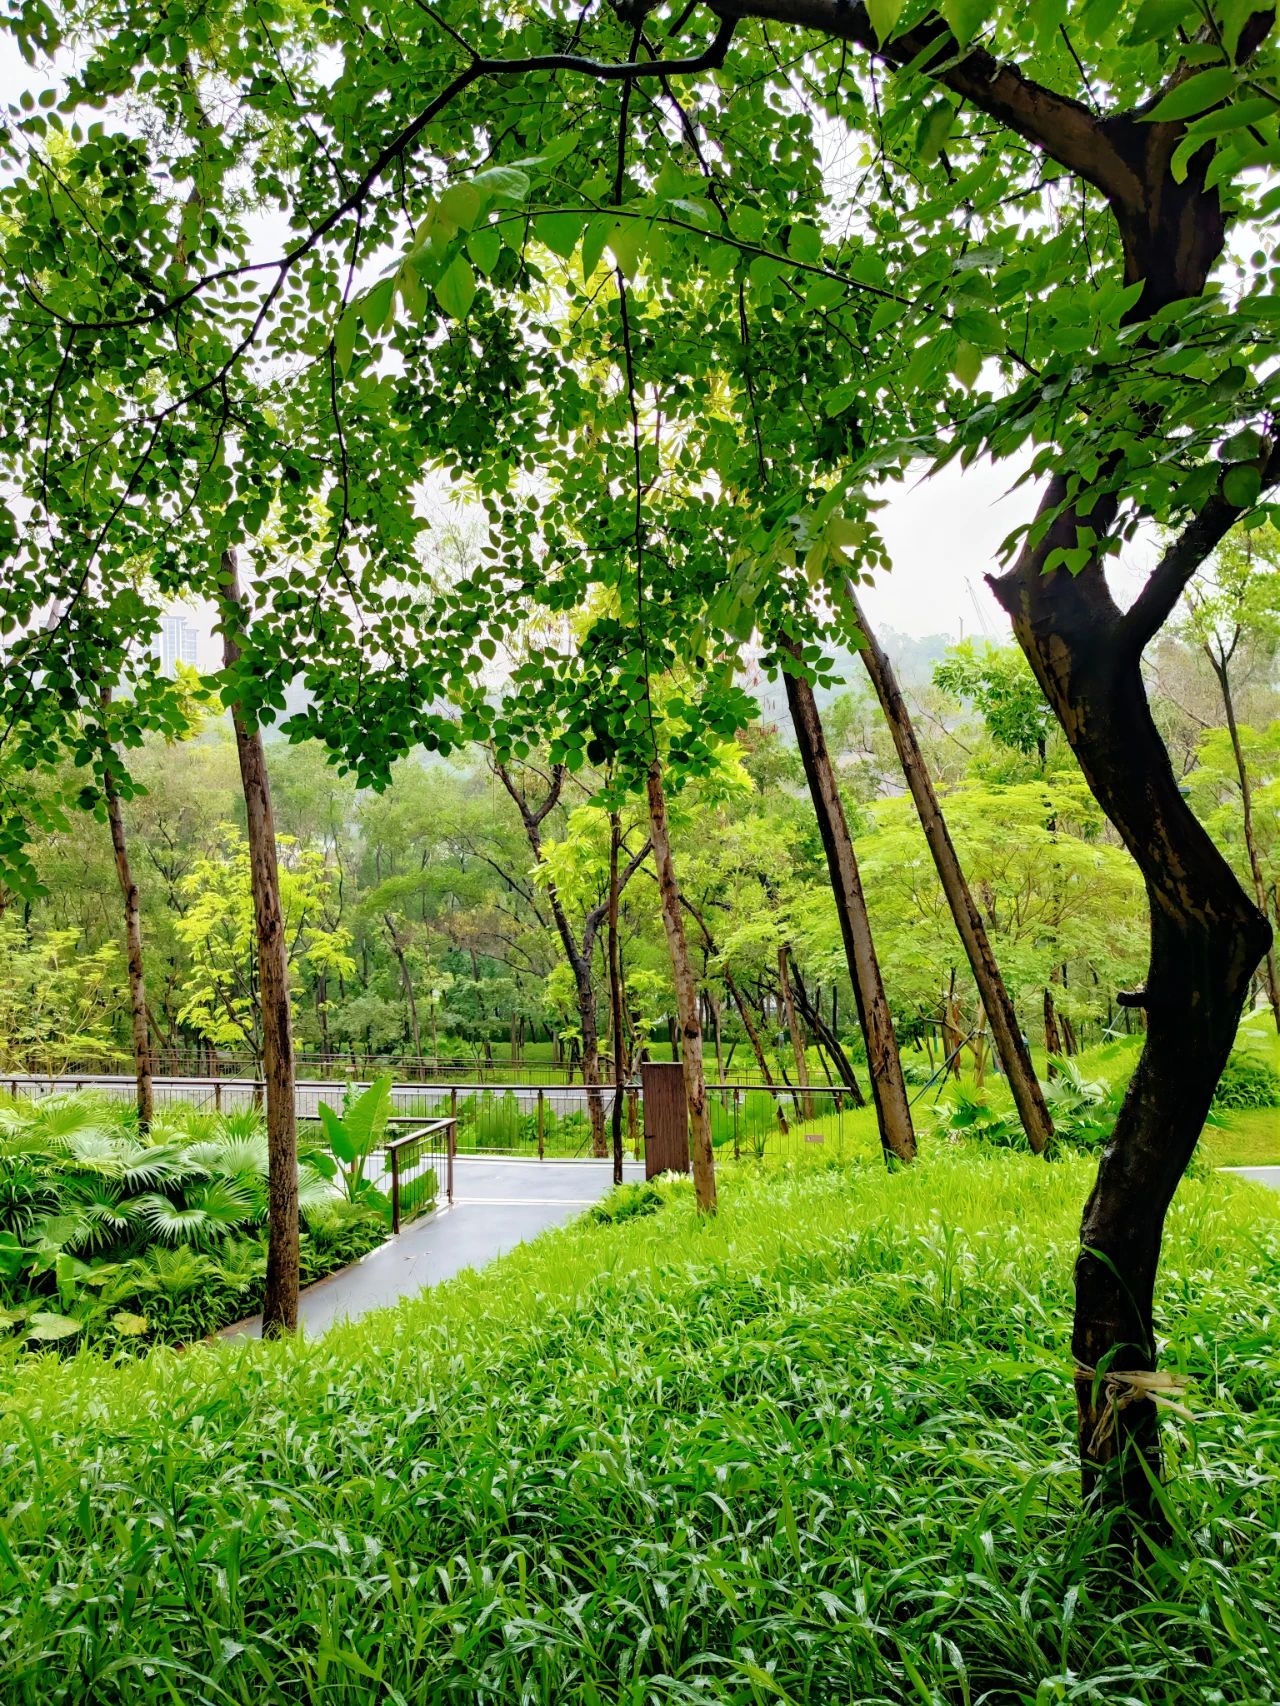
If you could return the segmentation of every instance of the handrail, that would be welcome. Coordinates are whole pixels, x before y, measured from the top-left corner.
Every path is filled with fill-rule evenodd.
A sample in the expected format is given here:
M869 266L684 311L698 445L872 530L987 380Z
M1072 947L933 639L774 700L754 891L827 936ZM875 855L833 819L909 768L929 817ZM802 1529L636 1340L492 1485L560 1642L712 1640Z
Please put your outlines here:
M454 1201L454 1159L456 1152L456 1118L448 1117L423 1122L413 1131L400 1138L393 1139L383 1144L383 1153L390 1160L391 1176L392 1233L398 1235L401 1228L401 1185L400 1152L406 1148L436 1134L443 1128L446 1133L446 1192L448 1205L452 1208Z

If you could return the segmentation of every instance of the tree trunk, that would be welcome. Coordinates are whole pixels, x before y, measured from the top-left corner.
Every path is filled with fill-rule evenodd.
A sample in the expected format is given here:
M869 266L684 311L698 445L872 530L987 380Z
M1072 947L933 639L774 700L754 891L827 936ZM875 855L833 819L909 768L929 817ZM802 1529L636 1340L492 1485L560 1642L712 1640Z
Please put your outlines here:
M262 1023L268 1157L268 1257L263 1302L263 1335L267 1338L296 1330L299 1280L299 1228L296 1117L288 958L281 902L273 812L262 737L234 700L230 706L245 801L259 972L259 995ZM222 620L225 664L230 670L241 656L238 633L244 611L235 549L223 552L223 597Z
M611 1141L614 1183L619 1186L623 1181L623 1148L622 1127L625 1074L623 1055L623 998L619 946L619 859L621 832L619 812L610 812L610 854L607 940L613 1057L614 1098L611 1113Z
M123 905L133 1053L139 1130L144 1133L149 1130L153 1115L152 1063L150 1046L138 888L131 869L118 789L108 763L103 769L103 787L116 872ZM110 702L110 691L105 688L100 696L105 717Z
M1155 1369L1154 1292L1165 1214L1194 1149L1234 1037L1251 974L1268 948L1270 929L1181 795L1165 748L1152 718L1140 669L1147 617L1132 621L1117 609L1097 558L1075 575L1061 568L1044 573L1044 554L1060 542L1077 540L1075 518L1065 508L1043 537L992 587L1013 618L1015 632L1079 762L1090 788L1143 873L1151 911L1151 954L1144 998L1147 1022L1144 1046L1084 1212L1076 1271L1075 1355L1080 1444L1086 1491L1097 1485L1099 1468L1109 1496L1122 1497L1142 1522L1157 1516L1148 1476L1160 1468L1157 1408L1121 1376ZM1064 476L1052 479L1042 505L1060 510L1068 495Z
M853 848L811 685L801 675L782 670L788 701L824 846L850 974L867 1049L869 1071L881 1139L886 1153L905 1161L915 1158L916 1143L893 1025L881 977ZM786 638L780 647L798 661L801 648Z
M777 1096L773 1077L763 1045L747 1004L735 980L726 967L724 971L726 986L737 1008L748 1038L765 1086L774 1094L776 1114L781 1131L785 1136L789 1128L781 1098Z
M794 988L801 1012L834 1061L855 1107L865 1107L865 1100L852 1065L833 1027L825 1023L815 1001L810 1002L799 968L793 957L792 964Z
M1059 1071L1053 1060L1065 1058L1062 1040L1058 1027L1056 1008L1050 988L1046 985L1043 992L1043 1014L1046 1052L1050 1057L1049 1074L1051 1078L1056 1077Z
M669 839L661 765L656 757L648 769L647 790L651 836L661 895L663 919L673 974L681 1032L681 1060L691 1128L691 1156L698 1209L704 1213L716 1212L716 1188L713 1149L703 1063L703 1040L698 1016L696 988L684 930L680 896Z
M801 1090L799 1113L803 1119L810 1120L814 1117L813 1099L809 1092L809 1074L805 1046L792 997L788 967L789 945L783 944L778 951L778 969L780 996L788 1028L796 1071L797 1083Z
M383 919L400 974L409 1013L415 1056L420 1066L423 1062L423 1055L419 1017L412 980L403 945L389 913L383 913Z
M1260 861L1253 818L1252 786L1239 734L1227 665L1216 659L1207 644L1205 648L1219 684L1241 792L1243 832L1257 906L1265 918L1268 912L1267 888ZM1273 935L1264 960L1264 974L1274 1022L1280 1032L1280 968L1277 963L1276 943Z
M900 763L949 907L988 1018L993 1044L998 1054L1032 1151L1042 1153L1052 1133L1052 1122L1012 1000L1005 985L983 923L957 855L893 668L865 617L851 582L846 581L844 590L865 643L858 648L894 740Z

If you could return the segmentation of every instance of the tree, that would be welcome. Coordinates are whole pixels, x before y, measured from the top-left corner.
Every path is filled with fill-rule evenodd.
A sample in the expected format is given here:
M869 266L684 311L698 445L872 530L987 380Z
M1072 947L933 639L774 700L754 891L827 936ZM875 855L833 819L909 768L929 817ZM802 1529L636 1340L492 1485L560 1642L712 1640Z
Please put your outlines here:
M937 798L937 794L891 664L867 622L851 582L845 594L861 636L860 653L892 733L905 778L985 1012L1000 1059L1032 1151L1043 1152L1053 1131L1050 1116L1015 1012Z
M1253 649L1271 660L1280 646L1280 534L1271 525L1228 535L1214 554L1210 566L1192 581L1186 592L1188 635L1202 647L1220 691L1238 782L1244 844L1256 903L1264 918L1271 911L1254 822L1253 785L1237 720L1234 675L1243 666L1245 650ZM1276 1027L1280 1031L1280 974L1273 935L1264 960L1266 983Z
M1018 456L1041 496L992 585L1088 783L1143 874L1153 923L1144 1049L1083 1220L1073 1340L1086 1476L1148 1518L1159 1436L1143 1378L1155 1364L1154 1291L1165 1212L1194 1147L1270 929L1182 798L1150 711L1140 662L1195 571L1233 525L1266 504L1280 470L1271 425L1277 369L1268 241L1277 213L1249 171L1273 158L1277 62L1273 14L1232 6L1119 9L1073 32L1045 6L923 10L832 0L711 0L701 9L583 8L566 3L522 14L452 4L414 12L389 49L363 12L325 12L324 32L263 17L189 41L186 14L125 5L106 40L90 31L67 106L109 104L90 137L38 104L10 130L5 307L27 330L4 381L7 448L37 509L14 574L22 612L75 602L115 669L133 564L208 585L208 549L256 536L270 513L278 560L265 582L245 711L283 704L281 682L305 656L310 726L369 781L419 738L488 738L493 718L465 685L534 599L550 614L589 610L574 650L590 681L570 695L635 757L636 684L698 657L720 669L727 635L795 616L798 585L884 564L872 492L924 459ZM423 469L437 460L474 478L496 529L485 571L447 589L430 624L403 588L423 584L413 503ZM830 424L839 470L788 495L761 482L752 340L767 316L792 352L791 391ZM3 688L5 717L35 753L87 686L85 660L61 625L22 634ZM242 101L235 147L205 148L197 203L173 194L209 127L192 90L197 50ZM1120 610L1105 565L1145 520L1177 529L1134 604ZM819 145L827 123L852 131L870 166L851 219ZM273 260L248 259L241 182L290 218L291 244ZM813 332L848 351L841 380L812 395L807 377ZM1250 255L1232 295L1218 290L1229 227L1248 228ZM29 51L56 38L61 20L41 7L13 26ZM705 355L709 326L740 346L732 369ZM138 262L123 267L100 230L108 217ZM468 702L453 720L427 710L452 689ZM159 286L179 237L189 276ZM537 454L542 493L511 478ZM390 270L357 294L353 282L384 255ZM579 262L570 294L547 256ZM548 671L566 693L566 657ZM278 566L304 560L306 584Z

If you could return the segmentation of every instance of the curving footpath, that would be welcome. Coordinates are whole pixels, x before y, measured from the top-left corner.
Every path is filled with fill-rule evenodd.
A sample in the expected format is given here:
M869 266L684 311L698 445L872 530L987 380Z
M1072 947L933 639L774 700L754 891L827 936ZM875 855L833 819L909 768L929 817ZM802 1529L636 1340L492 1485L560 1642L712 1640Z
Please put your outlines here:
M340 1320L352 1320L447 1279L465 1269L479 1267L546 1230L568 1222L606 1194L613 1184L609 1161L535 1161L458 1157L455 1161L455 1202L419 1219L355 1265L318 1282L300 1294L299 1326L312 1337ZM222 1330L221 1337L258 1337L261 1329L260 1315ZM643 1164L627 1161L623 1172L628 1181L644 1178Z

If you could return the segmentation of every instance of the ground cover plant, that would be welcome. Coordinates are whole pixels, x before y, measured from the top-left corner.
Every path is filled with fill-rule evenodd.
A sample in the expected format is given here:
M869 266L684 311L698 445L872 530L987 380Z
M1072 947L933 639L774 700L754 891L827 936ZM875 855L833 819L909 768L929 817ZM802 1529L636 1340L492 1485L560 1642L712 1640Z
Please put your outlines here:
M169 1108L142 1136L130 1109L89 1094L0 1105L0 1328L26 1346L100 1341L109 1346L188 1342L256 1311L266 1263L267 1155L261 1116L252 1111L213 1116L182 1107ZM383 1208L344 1198L328 1180L333 1160L315 1143L299 1167L299 1197L304 1223L300 1254L302 1282L309 1283L363 1255L387 1235Z
M718 1221L699 1221L687 1186L663 1186L660 1211L556 1232L485 1270L311 1343L207 1346L112 1367L90 1352L7 1367L0 1410L0 1693L15 1702L441 1701L1019 1703L1258 1703L1275 1700L1280 1591L1276 1576L1280 1201L1218 1175L1183 1181L1171 1214L1159 1311L1169 1367L1188 1378L1187 1411L1167 1428L1170 1535L1130 1587L1107 1560L1107 1522L1079 1506L1066 1288L1087 1162L1044 1166L1023 1155L942 1152L895 1176L866 1168L727 1169Z

